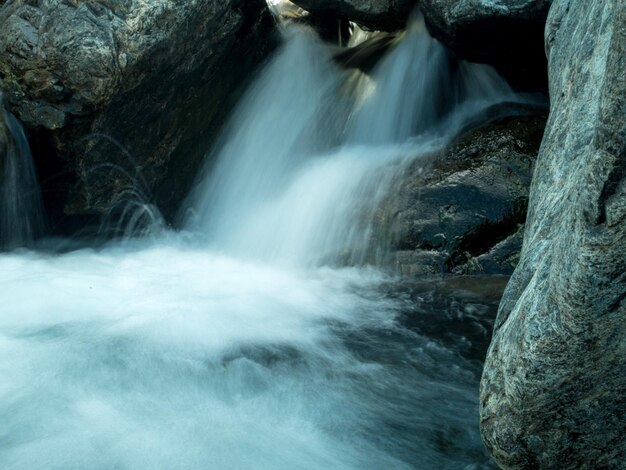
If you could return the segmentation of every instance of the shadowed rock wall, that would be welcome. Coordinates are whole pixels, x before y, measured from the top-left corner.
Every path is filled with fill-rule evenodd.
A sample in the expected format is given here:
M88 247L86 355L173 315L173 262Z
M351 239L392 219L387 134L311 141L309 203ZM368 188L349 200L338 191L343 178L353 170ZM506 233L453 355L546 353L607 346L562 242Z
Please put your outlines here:
M581 468L622 469L626 458L626 26L626 3L620 1L554 0L546 30L546 47L549 59L551 111L534 176L521 261L506 290L497 319L481 385L481 429L486 444L502 468L576 469Z

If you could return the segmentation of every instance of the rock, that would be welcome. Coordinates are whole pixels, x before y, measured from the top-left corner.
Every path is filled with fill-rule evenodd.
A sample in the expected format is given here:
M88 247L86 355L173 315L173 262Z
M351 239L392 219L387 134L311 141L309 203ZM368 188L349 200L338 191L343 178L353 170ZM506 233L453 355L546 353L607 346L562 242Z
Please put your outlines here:
M155 202L166 214L172 214L186 193L201 160L243 85L274 44L274 26L264 1L218 0L179 1L171 0L62 0L53 2L6 0L0 9L0 87L5 91L11 109L32 131L36 155L44 172L42 179L56 181L49 202L67 214L102 214L125 202Z
M401 29L406 25L407 19L415 6L418 0L293 0L294 3L313 14L323 16L329 16L340 19L348 19L368 29L386 31L393 31Z
M3 115L2 108L0 108L0 175L4 175L4 166L7 153L8 139L8 131L4 119ZM0 93L0 106L2 106L2 96Z
M292 2L288 0L268 0L268 5L273 15L282 21L288 21L294 19L299 19L308 16L308 12L298 6Z
M494 64L498 69L512 84L522 88L539 89L545 87L547 74L543 40L543 31L551 0L420 0L420 7L432 35L467 60Z
M481 429L484 441L498 464L505 468L577 469L582 468L623 469L626 459L626 75L626 4L622 2L592 2L585 0L555 0L548 19L545 38L549 61L551 110L531 189L522 257L502 300L481 383Z
M486 274L511 274L521 247L520 225L524 223L533 165L545 125L545 116L518 116L500 119L467 132L440 154L432 156L430 162L418 161L403 175L397 184L398 190L382 205L378 215L377 237L385 243L393 254L392 261L400 272L413 276L437 273Z
M464 264L455 267L452 271L456 274L480 274L484 273L491 274L510 275L518 264L523 243L524 227L519 221L520 218L514 222L518 222L516 230L504 240L496 244L486 252L476 257L468 256L468 261Z

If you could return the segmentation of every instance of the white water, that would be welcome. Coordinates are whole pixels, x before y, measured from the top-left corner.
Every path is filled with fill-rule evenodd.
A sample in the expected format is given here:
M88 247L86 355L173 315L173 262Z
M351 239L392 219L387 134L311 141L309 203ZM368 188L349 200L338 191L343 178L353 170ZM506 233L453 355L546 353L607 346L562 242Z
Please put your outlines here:
M476 429L476 387L478 368L453 350L396 323L395 318L409 302L385 295L379 286L387 280L375 271L325 269L298 271L241 261L184 245L177 239L138 249L114 247L96 252L87 249L64 255L17 254L0 256L0 467L4 469L197 469L450 468L486 461Z
M487 468L489 463L477 432L477 387L480 365L467 351L473 347L465 332L450 340L450 326L461 321L466 329L483 331L494 308L477 301L436 303L431 289L414 294L371 267L331 268L319 265L346 252L357 263L369 247L371 212L405 163L444 144L476 110L508 97L508 90L486 67L464 65L449 71L449 57L420 30L411 32L370 78L352 76L334 65L327 49L307 32L294 33L242 102L195 194L189 233L156 235L153 239L61 254L19 252L0 255L0 469L288 469ZM437 102L450 109L443 114Z
M307 30L288 31L285 46L251 89L235 114L221 144L210 158L211 163L192 197L193 216L188 226L205 234L212 247L232 254L270 262L302 266L313 265L338 257L359 264L368 256L373 211L389 189L389 185L406 164L443 146L473 117L490 105L515 98L507 85L490 67L455 61L441 45L428 36L419 20L369 77L342 69L333 63L329 49Z

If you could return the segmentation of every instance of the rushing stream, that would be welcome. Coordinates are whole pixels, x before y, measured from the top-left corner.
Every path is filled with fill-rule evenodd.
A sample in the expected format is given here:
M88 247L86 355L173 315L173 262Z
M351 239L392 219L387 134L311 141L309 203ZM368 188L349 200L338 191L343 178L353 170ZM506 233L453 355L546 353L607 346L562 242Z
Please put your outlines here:
M478 433L477 390L481 364L503 279L409 282L363 264L370 252L371 213L403 165L444 145L485 107L514 98L507 86L488 67L457 62L416 24L369 76L340 69L332 60L331 51L307 31L290 31L282 48L249 91L215 149L182 217L187 228L179 233L161 232L142 240L120 241L98 249L15 251L0 256L0 469L427 469L492 468Z

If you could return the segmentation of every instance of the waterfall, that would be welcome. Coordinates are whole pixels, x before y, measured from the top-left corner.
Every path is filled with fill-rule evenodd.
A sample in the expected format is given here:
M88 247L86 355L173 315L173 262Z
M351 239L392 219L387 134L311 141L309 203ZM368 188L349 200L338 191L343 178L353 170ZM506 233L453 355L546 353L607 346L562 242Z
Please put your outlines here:
M466 122L490 105L515 98L508 85L488 66L459 61L427 33L422 20L418 18L402 36L392 51L368 74L343 69L333 63L331 50L306 29L293 27L287 31L283 47L242 101L221 141L211 155L205 172L192 196L192 214L187 227L202 233L214 248L236 255L272 262L305 265L342 261L354 264L362 264L376 248L371 243L372 219L375 209L404 165L439 148L455 136Z
M478 380L503 280L407 281L366 265L377 252L374 211L405 166L441 148L484 108L500 101L514 99L506 85L486 66L459 62L427 34L419 20L395 41L394 48L367 74L338 67L332 50L307 29L288 29L282 48L247 93L208 160L185 210L187 231L162 230L158 235L54 253L23 250L0 253L0 468L6 470L65 468L287 469L427 469L492 468L478 432ZM11 114L2 113L9 129L2 178L2 236L13 248L32 241L42 223L39 194L24 132ZM114 234L131 236L142 220L159 221L148 205L130 203L111 227Z
M0 248L11 249L30 246L43 229L44 212L40 189L29 145L23 128L17 119L9 112L3 108L1 93L0 95L0 175L2 186L0 190ZM6 139L1 138L4 133Z

